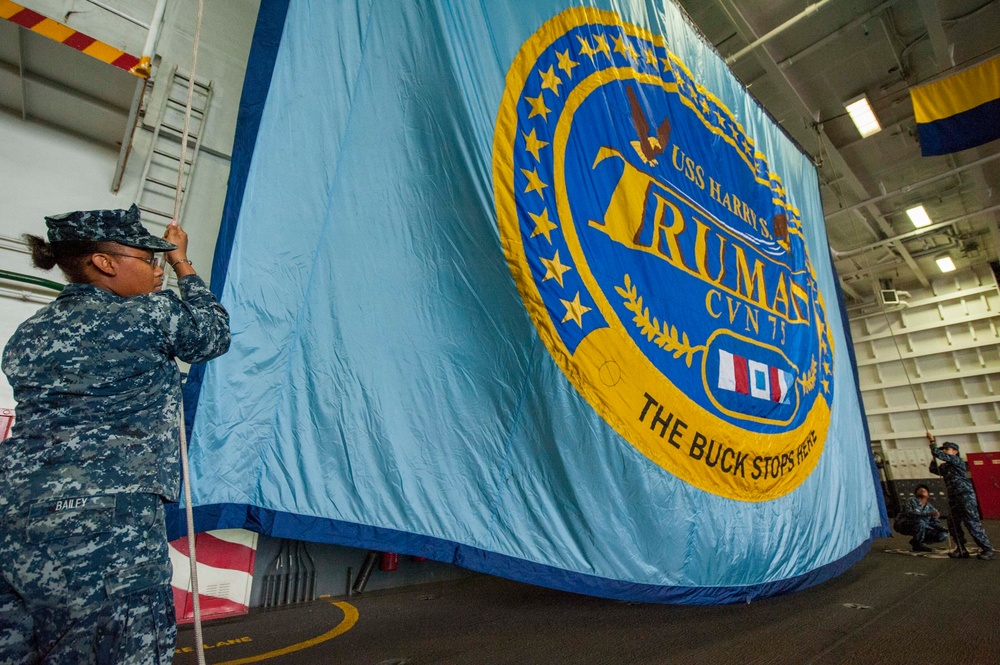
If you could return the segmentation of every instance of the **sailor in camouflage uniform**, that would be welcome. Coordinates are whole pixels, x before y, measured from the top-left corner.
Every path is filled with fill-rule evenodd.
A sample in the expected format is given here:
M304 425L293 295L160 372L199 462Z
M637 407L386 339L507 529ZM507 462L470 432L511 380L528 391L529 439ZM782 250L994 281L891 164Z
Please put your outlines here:
M7 343L2 363L18 404L12 436L0 446L0 664L39 663L77 665L88 663L167 664L172 660L176 632L162 501L176 501L179 489L178 444L179 373L174 358L197 364L225 353L230 343L228 316L186 259L187 235L172 223L161 240L149 234L140 223L137 207L127 210L76 212L47 218L48 241L27 235L37 267L48 269L58 264L70 282L58 298L23 323ZM181 296L161 290L163 271L155 262L155 252L163 252L177 275Z
M893 526L896 531L904 535L912 536L910 542L913 552L932 552L931 548L927 547L927 543L933 544L943 542L947 538L948 530L941 524L939 511L929 501L929 488L921 483L914 491L914 495L908 499L906 504L896 517Z
M931 462L930 471L941 476L945 483L951 516L949 522L958 549L948 554L954 558L968 558L970 555L966 548L966 541L962 526L963 522L980 548L979 559L990 560L996 556L980 520L975 492L967 471L966 464L959 454L959 445L947 441L939 449L935 444L933 435L928 434L932 454L936 461Z

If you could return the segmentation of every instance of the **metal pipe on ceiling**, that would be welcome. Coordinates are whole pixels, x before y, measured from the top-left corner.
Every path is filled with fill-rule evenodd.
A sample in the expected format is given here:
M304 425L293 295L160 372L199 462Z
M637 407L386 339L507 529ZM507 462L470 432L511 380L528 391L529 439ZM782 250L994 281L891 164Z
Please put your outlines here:
M736 53L725 59L726 64L730 66L744 55L750 52L758 46L762 44L786 30L801 20L816 12L822 7L833 0L821 0L818 2L808 6L803 11L754 41Z
M845 32L876 16L901 0L888 0L875 8L857 17L843 26L808 46L802 50L788 57L777 63L778 67L783 69L793 64L818 49Z

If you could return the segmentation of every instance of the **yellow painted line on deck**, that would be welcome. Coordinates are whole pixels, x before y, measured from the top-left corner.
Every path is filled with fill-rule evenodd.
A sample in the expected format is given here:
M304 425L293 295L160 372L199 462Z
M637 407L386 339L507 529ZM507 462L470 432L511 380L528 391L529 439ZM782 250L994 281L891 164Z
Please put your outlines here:
M344 613L344 618L338 625L328 632L311 639L269 652L254 656L226 661L217 665L241 665L258 662L272 658L303 650L334 638L350 630L355 624L359 617L358 610L350 603L329 601Z

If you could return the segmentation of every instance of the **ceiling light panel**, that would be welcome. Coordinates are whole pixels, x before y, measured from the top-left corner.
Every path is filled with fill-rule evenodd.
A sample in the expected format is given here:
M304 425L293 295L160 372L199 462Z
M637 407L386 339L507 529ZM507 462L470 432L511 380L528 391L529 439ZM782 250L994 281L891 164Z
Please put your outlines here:
M866 96L863 95L846 103L845 108L856 126L862 137L865 138L879 132L882 128L869 103Z
M952 259L950 256L944 256L935 260L941 272L945 273L954 271L956 268Z
M909 209L905 211L916 228L921 228L932 225L932 222L923 205L920 205Z

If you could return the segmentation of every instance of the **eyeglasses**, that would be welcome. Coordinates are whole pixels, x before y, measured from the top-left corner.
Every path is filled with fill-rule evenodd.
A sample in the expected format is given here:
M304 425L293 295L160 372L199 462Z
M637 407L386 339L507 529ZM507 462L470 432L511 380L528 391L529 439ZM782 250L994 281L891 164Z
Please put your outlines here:
M154 255L149 257L139 256L128 254L112 252L103 252L104 254L108 254L118 256L137 259L142 261L148 264L153 268L158 258Z

